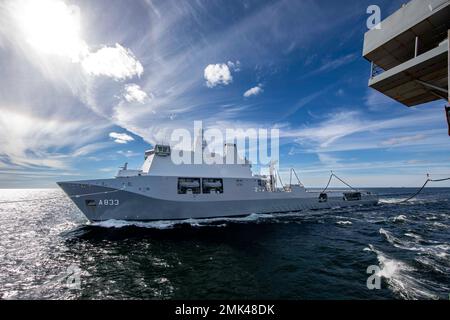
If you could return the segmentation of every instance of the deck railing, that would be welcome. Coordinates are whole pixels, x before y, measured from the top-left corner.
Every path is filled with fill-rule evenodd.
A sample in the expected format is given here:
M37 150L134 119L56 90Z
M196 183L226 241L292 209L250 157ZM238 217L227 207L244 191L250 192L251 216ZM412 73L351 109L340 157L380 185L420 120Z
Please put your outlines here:
M371 64L371 70L370 77L371 79L381 74L386 71L384 69L377 65L373 62Z

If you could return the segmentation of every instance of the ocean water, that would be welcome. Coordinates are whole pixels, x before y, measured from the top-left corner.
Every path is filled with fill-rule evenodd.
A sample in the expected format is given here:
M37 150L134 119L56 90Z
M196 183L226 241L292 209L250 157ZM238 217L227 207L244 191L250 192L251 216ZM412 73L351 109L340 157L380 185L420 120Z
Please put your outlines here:
M242 218L176 221L171 222L129 223L117 221L90 224L70 201L58 190L0 190L0 201L53 198L49 200L0 204L0 299L341 299L449 299L450 289L450 189L428 188L416 199L404 204L395 203L413 193L416 189L371 189L381 195L381 202L379 206L299 212L279 215L252 215ZM382 281L380 289L368 290L366 283L370 275L366 271L370 265L376 265Z

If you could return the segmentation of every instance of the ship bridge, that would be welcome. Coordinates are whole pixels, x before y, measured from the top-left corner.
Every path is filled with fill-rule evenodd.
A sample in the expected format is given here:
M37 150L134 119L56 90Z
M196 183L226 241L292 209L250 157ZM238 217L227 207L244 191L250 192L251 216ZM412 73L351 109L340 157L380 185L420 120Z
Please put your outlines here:
M363 56L371 63L369 86L374 89L408 107L412 107L439 99L448 99L449 67L448 61L450 25L450 0L412 0L381 22L381 28L368 31L365 35L364 40Z

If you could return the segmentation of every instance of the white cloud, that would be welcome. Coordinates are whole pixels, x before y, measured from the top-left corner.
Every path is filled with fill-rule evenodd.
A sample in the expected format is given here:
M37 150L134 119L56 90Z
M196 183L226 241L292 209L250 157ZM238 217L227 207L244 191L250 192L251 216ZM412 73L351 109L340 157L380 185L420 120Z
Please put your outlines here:
M130 150L124 151L121 150L117 152L118 154L129 158L132 157L140 156L143 154L135 152L134 152Z
M231 72L228 65L226 64L210 64L205 68L204 73L204 77L206 81L207 86L211 88L221 84L226 85L230 84L232 82L233 78L231 74Z
M127 134L123 133L110 132L112 133L109 133L109 137L111 137L117 143L122 144L126 144L129 142L134 141L134 138Z
M263 89L259 85L257 86L252 88L248 90L244 93L244 97L249 98L247 97L256 96L262 93L263 91Z
M21 108L18 106L0 106L0 167L7 168L59 169L70 168L69 162L75 157L85 156L105 146L95 143L97 137L103 134L108 125L103 120L93 116L81 119L69 119L66 114L62 114L53 106L47 110L43 108L39 111L49 113L47 114L36 115L30 112L14 111Z
M104 47L93 53L90 53L82 62L82 66L86 73L97 76L105 76L113 78L116 80L122 80L136 76L141 76L144 70L142 65L136 58L129 48L128 50L116 42L115 47Z
M300 109L304 107L312 102L325 93L333 87L333 85L324 88L321 88L320 90L303 97L299 100L298 100L296 104L289 108L287 110L282 116L282 119L289 118L293 115Z
M325 153L318 153L317 155L321 163L327 165L337 165L341 159L335 157L329 154Z
M366 106L368 106L371 111L380 111L385 109L389 107L394 104L395 104L395 101L388 97L375 90L371 89L369 89L367 94L365 98L365 102Z
M357 59L358 55L356 53L352 53L335 59L333 60L328 59L322 62L322 65L314 70L310 72L304 74L299 78L303 79L308 78L314 75L335 70L345 65L349 64L353 62Z
M143 91L139 85L135 84L129 84L125 85L125 91L124 96L125 100L131 103L131 102L135 102L144 103L150 99L152 97L147 94L147 93Z
M442 144L445 138L445 129L432 129L441 119L440 114L421 111L417 111L405 116L393 117L389 119L371 119L364 117L364 113L346 110L338 113L329 114L320 122L292 130L287 129L281 131L281 135L286 138L293 138L301 146L301 150L291 150L291 154L306 152L318 153L373 149L398 148L408 145L410 152L414 146L415 150L433 150L436 145ZM399 138L398 137L400 133L404 134Z
M420 141L426 139L426 136L422 134L418 134L411 136L397 137L391 138L382 142L381 144L385 146L389 146L400 145L415 142Z
M368 130L367 123L360 119L359 113L351 111L342 112L330 115L328 119L315 126L307 127L299 130L294 134L301 140L308 140L318 144L323 148L327 147L335 141L343 137L348 136L361 131Z
M357 54L349 54L338 58L334 60L327 61L324 63L322 65L316 72L316 73L334 70L342 66L352 62L357 58Z

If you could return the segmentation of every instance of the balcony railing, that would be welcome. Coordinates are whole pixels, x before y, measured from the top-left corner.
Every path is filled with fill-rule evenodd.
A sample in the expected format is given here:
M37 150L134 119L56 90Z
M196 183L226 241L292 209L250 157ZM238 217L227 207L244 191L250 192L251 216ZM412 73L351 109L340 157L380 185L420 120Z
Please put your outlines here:
M371 64L371 70L370 77L371 79L381 74L386 71L384 69L377 65L373 62Z

